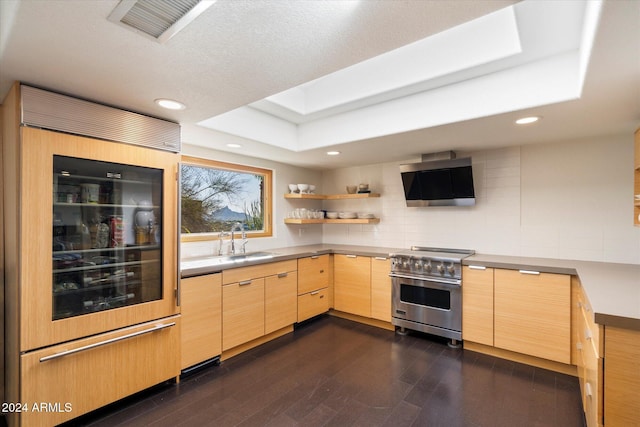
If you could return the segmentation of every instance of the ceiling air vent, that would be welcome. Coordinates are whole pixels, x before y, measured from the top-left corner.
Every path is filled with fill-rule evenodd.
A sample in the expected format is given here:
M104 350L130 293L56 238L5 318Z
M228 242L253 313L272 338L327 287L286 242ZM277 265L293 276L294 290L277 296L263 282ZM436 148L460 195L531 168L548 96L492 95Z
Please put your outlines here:
M214 3L216 0L122 0L109 16L109 20L149 36L161 43L165 42L181 30Z

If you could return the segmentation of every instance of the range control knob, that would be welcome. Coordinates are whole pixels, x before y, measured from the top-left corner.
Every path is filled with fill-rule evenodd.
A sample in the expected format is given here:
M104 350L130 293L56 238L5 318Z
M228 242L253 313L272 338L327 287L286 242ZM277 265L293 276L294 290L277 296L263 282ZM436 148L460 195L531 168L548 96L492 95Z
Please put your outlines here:
M415 270L419 270L423 268L423 262L420 260L416 260L414 264L414 266Z
M427 273L431 273L432 269L432 266L430 261L427 261L423 268Z
M453 276L455 273L455 267L453 263L452 263L448 266L447 267L447 272L451 275Z
M437 267L437 269L438 273L443 274L444 274L444 268L445 270L444 263L440 263Z

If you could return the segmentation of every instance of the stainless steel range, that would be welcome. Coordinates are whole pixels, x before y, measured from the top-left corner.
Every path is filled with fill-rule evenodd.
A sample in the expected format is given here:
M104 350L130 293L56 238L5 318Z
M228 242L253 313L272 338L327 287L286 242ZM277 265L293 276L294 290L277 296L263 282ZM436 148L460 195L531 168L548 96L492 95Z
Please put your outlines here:
M452 339L450 345L457 346L461 336L462 315L461 284L462 260L476 252L471 250L434 248L413 246L410 251L404 251L391 254L392 303L392 323L400 328L398 333L406 333L406 328Z

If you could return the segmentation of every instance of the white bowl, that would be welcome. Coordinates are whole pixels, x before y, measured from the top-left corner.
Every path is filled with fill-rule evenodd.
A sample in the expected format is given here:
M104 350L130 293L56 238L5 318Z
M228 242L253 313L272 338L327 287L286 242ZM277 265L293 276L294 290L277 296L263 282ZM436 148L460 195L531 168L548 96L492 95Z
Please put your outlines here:
M374 215L371 213L358 213L357 216L360 219L370 219L374 218Z
M300 193L306 193L309 188L309 185L307 184L297 184L298 188L300 191Z
M326 218L331 219L337 219L338 217L338 213L336 212L327 212L326 214Z
M295 193L298 189L298 185L296 184L289 184L288 186L291 193Z
M310 192L308 193L313 193L315 191L316 187L315 185L310 184L309 187L308 191Z
M354 212L340 212L338 215L340 219L353 219L357 218L357 214Z

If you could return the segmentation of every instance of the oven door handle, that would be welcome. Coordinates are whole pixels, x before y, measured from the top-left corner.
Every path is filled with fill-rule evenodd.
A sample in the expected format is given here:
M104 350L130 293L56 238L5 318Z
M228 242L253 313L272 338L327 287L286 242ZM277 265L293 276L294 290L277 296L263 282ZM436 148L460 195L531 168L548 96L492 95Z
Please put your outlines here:
M460 280L442 278L422 277L413 276L394 273L390 273L388 277L395 278L401 278L420 281L426 281L443 284L447 285L458 286L462 285Z

